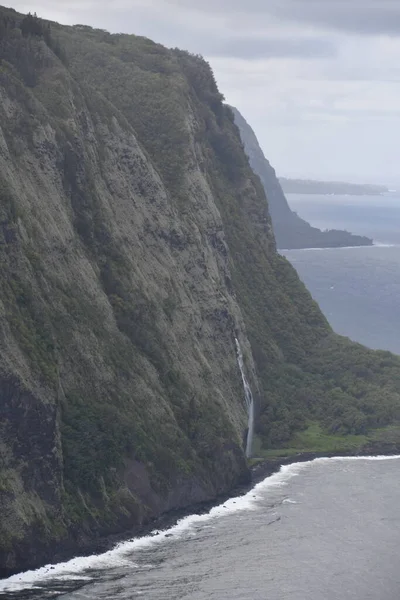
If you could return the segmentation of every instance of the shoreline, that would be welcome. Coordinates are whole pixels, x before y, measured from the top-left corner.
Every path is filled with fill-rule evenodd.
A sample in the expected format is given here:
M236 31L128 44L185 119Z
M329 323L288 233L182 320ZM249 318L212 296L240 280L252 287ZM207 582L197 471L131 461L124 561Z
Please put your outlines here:
M154 532L159 532L167 530L173 527L182 519L188 516L206 514L213 508L222 504L232 498L241 497L253 489L255 485L277 473L284 466L298 463L309 462L319 458L352 457L391 456L400 455L400 448L391 444L387 446L383 444L376 447L367 447L359 451L339 452L300 452L293 455L267 458L250 469L251 473L251 479L250 483L239 485L234 488L228 493L220 495L211 500L164 513L142 527L129 529L122 533L108 535L94 540L84 548L76 548L75 552L71 547L57 553L55 562L37 566L29 570L34 571L42 567L49 567L76 558L100 555L111 550L121 543L151 535ZM15 575L21 574L27 571L15 571L6 573L0 573L0 581Z
M376 244L375 242L371 244L358 245L344 246L327 246L313 247L291 248L278 248L278 252L306 251L329 250L344 250L366 248L371 248L394 247L398 246L395 244L385 244L377 242Z
M387 456L387 457L400 455L400 447L367 447L358 451L326 452L300 452L296 454L285 457L274 457L268 458L256 465L251 469L252 475L252 483L250 489L255 485L279 471L282 466L299 463L312 461L319 458L345 458L356 457Z

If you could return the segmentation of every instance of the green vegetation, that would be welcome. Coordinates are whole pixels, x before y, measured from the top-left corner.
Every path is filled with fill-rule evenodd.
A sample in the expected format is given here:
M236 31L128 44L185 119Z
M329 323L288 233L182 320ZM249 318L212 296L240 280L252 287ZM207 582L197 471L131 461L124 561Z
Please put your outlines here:
M333 334L317 306L286 259L276 254L269 243L268 234L270 223L266 208L256 200L262 196L257 178L248 174L248 166L240 147L237 132L233 131L228 108L222 122L219 112L203 126L204 143L209 145L210 159L209 170L214 173L213 181L214 191L223 219L225 231L232 256L232 271L234 284L245 319L248 334L262 387L256 429L265 450L287 448L296 433L306 428L308 420L317 421L326 436L362 436L376 428L400 421L400 359L387 352L375 352ZM234 164L236 173L247 174L253 184L253 190L237 191L235 180L228 168ZM229 132L225 137L224 148L214 145L215 133L220 127ZM350 437L345 437L345 445L350 444ZM227 144L231 151L226 153Z
M328 435L363 435L374 427L387 424L398 418L398 395L393 381L398 369L397 359L386 357L386 375L377 379L382 370L382 360L372 353L332 335L326 321L286 260L275 253L270 222L259 181L251 172L229 109L224 106L209 65L200 57L178 50L170 51L144 38L123 35L111 36L106 32L79 26L68 29L56 28L72 74L86 85L84 95L92 110L109 121L116 107L123 114L156 165L173 199L184 209L187 204L184 174L189 155L189 134L185 121L189 104L197 116L195 138L202 147L205 161L203 167L221 213L230 252L233 282L245 319L262 387L259 403L258 434L266 448L287 446L295 433L304 428L309 419L317 419ZM101 282L112 306L119 329L141 356L150 361L159 373L169 396L174 366L158 324L158 307L138 288L132 287L132 271L127 259L116 246L97 192L95 180L74 137L63 122L61 112L56 125L60 143L64 149L63 166L64 188L71 200L76 230L100 267ZM66 452L66 473L76 473L72 479L88 481L99 476L103 463L69 467L67 463L80 461L71 457L98 455L103 446L112 465L125 453L131 418L110 418L119 429L110 435L115 447L100 435L102 423L109 420L96 405L83 404L77 413L78 401L66 403L64 437L71 440L71 452ZM43 371L55 361L40 353L52 348L51 341L37 339L27 318L13 321L24 349L35 356ZM29 15L22 20L4 17L2 26L9 30L19 27L23 38L42 38L51 47L51 28L35 16ZM85 438L78 429L73 434L73 423L85 423L85 411L95 434L102 441L89 452L80 446L79 440ZM12 298L17 294L16 306L37 321L28 290L20 290L16 284ZM191 394L184 378L178 374L170 400ZM172 318L175 303L169 298L163 302L163 310L168 319ZM16 209L9 200L5 203L14 221ZM185 428L185 418L178 412L181 427ZM39 320L38 328L41 336L46 329ZM100 99L88 89L99 91L104 99ZM245 179L249 182L245 189L239 184ZM44 102L52 102L52 98L40 96ZM376 403L378 392L382 402ZM392 383L386 386L387 376Z
M284 448L264 449L260 439L256 439L254 453L257 458L253 459L253 464L258 464L262 459L275 457L294 456L300 453L315 453L323 455L338 454L342 453L349 454L357 454L364 451L369 448L371 453L382 453L382 448L386 449L383 453L393 449L396 453L400 443L400 426L389 426L377 429L373 429L366 434L346 434L344 435L327 433L317 421L309 424L305 430L295 433Z
M20 473L19 484L38 495L40 511L19 511L15 535L7 521L3 538L60 537L84 530L88 535L137 524L149 513L225 492L248 475L242 449L246 423L242 384L235 354L235 335L243 340L245 362L257 402L257 454L264 455L302 450L331 451L373 443L397 444L400 415L400 359L386 352L373 352L336 335L287 260L277 254L263 186L248 164L231 110L225 106L209 65L201 57L178 50L168 50L142 37L116 35L82 26L63 27L0 9L1 84L7 96L0 109L7 159L0 166L0 329L3 350L0 357L0 392L6 417L1 432L5 449L2 469ZM15 517L14 499L8 494L7 479L0 478L0 495ZM15 443L14 430L24 432ZM32 414L38 422L30 429Z
M8 64L12 65L21 76L26 86L33 87L37 86L39 73L45 69L48 64L47 54L40 42L44 43L60 60L66 60L58 39L53 36L50 23L38 18L36 14L20 15L11 9L1 9L0 20L0 47L1 65Z
M10 186L4 181L0 181L0 285L4 310L11 330L38 375L42 377L49 383L54 383L56 376L55 342L47 316L27 276L27 271L32 278L35 269L40 269L34 253L29 250L24 258L21 254L18 233L18 220L20 216L17 199Z
M68 37L63 31L61 35L67 51L72 70L77 77L100 92L112 103L111 114L118 108L125 116L150 154L164 181L169 188L173 197L180 198L182 191L182 180L188 155L189 138L185 125L185 97L189 90L173 54L164 47L145 38L123 35L111 36L107 33L78 27L68 31ZM97 102L93 97L91 103Z
M305 452L326 453L355 452L360 451L366 444L368 440L367 436L363 435L338 435L326 433L318 422L308 424L308 428L300 432L295 433L289 441L284 449L272 449L266 450L261 447L259 452L263 457L284 456L289 456Z
M123 115L156 166L173 200L183 213L189 210L185 174L190 156L190 136L185 117L189 108L196 114L195 139L202 148L204 171L222 217L224 230L230 251L233 282L244 316L261 385L258 407L257 433L265 449L286 447L311 419L322 428L327 438L352 435L361 436L374 429L399 419L398 358L370 352L332 334L326 321L287 261L276 253L262 186L250 169L230 109L225 106L209 65L200 57L177 49L169 51L147 39L133 36L116 35L82 26L65 29L56 27L57 39L61 40L70 72L79 81L84 82L82 104L87 103L95 118L111 123L113 114ZM63 149L63 183L74 213L76 230L100 268L100 281L112 307L119 330L133 345L126 348L125 363L149 361L160 375L160 380L181 428L190 434L191 418L185 407L192 391L184 375L177 372L164 340L158 306L140 287L132 286L132 264L116 245L98 194L95 178L75 137L64 121L62 112L54 114L54 99L37 91L55 118L59 142ZM64 433L66 472L75 482L97 480L103 468L102 449L107 449L107 458L114 467L126 452L131 430L141 431L141 418L131 408L108 419L96 402L79 404L79 393L76 402L68 401L64 407L65 421ZM23 37L40 37L49 44L50 28L35 17L29 16L19 23ZM79 429L87 422L85 428L101 441L89 451L80 445L85 436ZM162 301L162 312L170 322L177 306L170 296ZM113 421L109 441L101 434L103 422ZM142 460L150 460L153 446L149 443ZM134 442L136 452L142 443ZM139 417L139 428L133 425ZM89 313L80 317L90 319Z

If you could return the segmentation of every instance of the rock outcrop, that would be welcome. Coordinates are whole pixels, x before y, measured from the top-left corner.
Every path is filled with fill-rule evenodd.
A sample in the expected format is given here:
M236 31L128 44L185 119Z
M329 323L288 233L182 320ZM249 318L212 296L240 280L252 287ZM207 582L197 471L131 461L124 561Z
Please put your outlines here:
M279 180L276 175L275 171L269 162L265 157L253 130L237 109L232 108L235 116L235 121L239 129L244 146L254 172L260 177L267 196L278 249L315 248L372 245L373 241L367 237L352 234L346 231L336 230L323 231L311 225L291 210Z

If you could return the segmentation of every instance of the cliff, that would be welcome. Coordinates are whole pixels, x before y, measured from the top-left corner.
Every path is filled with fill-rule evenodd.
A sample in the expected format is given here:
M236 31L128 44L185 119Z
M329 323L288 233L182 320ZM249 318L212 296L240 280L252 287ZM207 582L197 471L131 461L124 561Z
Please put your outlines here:
M250 161L250 164L254 171L260 178L267 196L275 235L278 248L286 249L355 246L372 245L373 241L365 236L354 235L346 231L336 230L321 231L320 229L313 227L294 212L290 208L282 188L290 180L279 180L273 168L265 157L254 132L237 109L232 108L235 116L235 121L240 131L241 138ZM295 189L287 186L286 191Z
M3 574L59 558L65 551L77 552L100 536L143 525L162 512L209 500L250 478L244 453L247 425L245 399L234 339L240 342L247 377L257 404L257 451L284 447L313 420L341 435L360 433L398 421L400 361L387 353L372 353L335 335L289 263L277 254L264 188L249 166L231 110L224 105L209 66L200 57L165 48L141 37L110 34L83 26L63 27L0 8L0 515L0 569Z

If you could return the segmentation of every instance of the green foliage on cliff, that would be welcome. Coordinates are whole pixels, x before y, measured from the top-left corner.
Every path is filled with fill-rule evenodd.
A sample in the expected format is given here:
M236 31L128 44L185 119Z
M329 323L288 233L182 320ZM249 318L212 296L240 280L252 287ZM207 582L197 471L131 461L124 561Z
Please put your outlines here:
M82 102L88 105L97 119L125 118L150 156L169 192L171 199L184 212L188 210L189 195L185 185L185 172L190 166L190 135L194 137L202 152L201 164L220 211L231 258L232 283L244 316L261 385L258 400L258 433L266 446L281 446L311 418L316 418L330 431L337 433L361 433L397 418L398 393L392 383L387 389L386 380L393 382L398 368L398 360L392 357L384 379L371 378L371 373L381 372L381 362L378 356L333 335L325 319L287 261L275 252L270 219L260 182L251 171L229 108L225 107L210 67L201 57L177 49L170 51L146 38L108 33L81 26L62 28L55 26L56 35L62 46L70 72L77 81L84 82ZM150 362L160 374L168 397L168 378L174 367L157 320L158 306L140 289L132 287L130 266L115 244L104 211L98 201L94 175L82 161L79 148L56 106L49 87L46 93L38 89L42 102L54 116L63 153L64 186L71 199L77 232L100 266L100 280L112 306L118 328L140 355ZM66 474L73 473L75 482L96 480L103 467L100 448L107 448L107 457L114 466L125 453L131 421L127 415L114 419L116 429L108 441L101 435L102 423L108 420L95 405L79 405L70 401L64 409L69 425L63 429L71 451L65 452ZM51 27L33 16L10 22L8 15L2 22L8 32L18 27L23 38L40 37L51 47ZM73 434L73 422L84 424L86 409L90 429L97 431L91 454L79 445L88 435ZM32 354L37 346L37 360L44 368L48 359L39 359L41 344L24 324L20 333L22 342ZM35 79L45 76L46 69L43 59L35 58ZM179 374L179 386L175 382L172 401L186 388ZM191 427L189 415L187 424L180 413L180 427ZM188 125L189 107L197 119ZM22 292L19 304L30 306ZM90 466L85 467L78 457L84 455ZM132 360L134 354L129 349L125 360ZM14 66L24 72L19 61L15 59ZM383 395L383 401L376 403L376 394ZM14 58L9 44L9 59ZM352 370L360 362L360 370Z
M0 503L11 513L0 540L0 567L31 556L35 536L46 547L56 535L73 535L75 525L86 531L131 526L158 512L220 493L248 474L241 448L245 418L240 379L230 381L229 371L238 376L231 328L222 328L223 347L231 346L230 362L227 368L206 334L193 344L189 341L201 324L201 312L217 313L220 302L201 280L193 280L189 270L193 252L196 215L191 208L192 194L184 182L188 161L193 161L188 104L191 86L175 53L142 38L115 36L85 28L64 28L0 9L0 83L5 100L0 107L1 144L5 159L0 164L0 457L1 473L11 468L16 477L21 505L26 501L22 490L32 488L45 507L39 516L18 508L3 483L0 488ZM20 444L15 443L14 422L22 429L29 414L23 394L35 394L52 415L39 426L28 427ZM23 539L16 556L8 557L4 540ZM199 78L195 67L190 74L200 89L207 80L208 68ZM188 225L177 212L177 207L190 214ZM206 288L201 304L195 288ZM42 439L45 450L36 450L37 439ZM221 101L213 81L211 92Z
M33 87L37 85L39 72L48 65L48 58L45 46L61 59L65 61L65 56L58 40L52 33L50 23L38 18L36 14L20 15L11 9L1 9L0 20L0 53L1 65L11 64L17 69L28 87Z
M400 421L400 359L387 352L375 352L332 333L327 321L287 260L276 253L271 246L270 222L266 209L260 203L262 195L257 178L250 174L237 133L232 126L228 108L223 118L215 111L215 118L204 122L204 143L208 145L211 153L209 169L215 173L213 180L215 194L222 214L229 247L232 254L232 271L234 284L245 319L248 333L262 388L258 408L257 431L265 448L285 447L296 432L306 427L308 421L317 419L326 432L337 435L364 435L376 428ZM249 177L254 187L238 191L235 185L235 177L229 169L233 164L237 173ZM224 130L224 149L214 145L215 132ZM225 149L229 142L231 147L228 155ZM260 230L254 235L254 225Z
M288 261L277 254L263 186L250 168L230 109L225 106L209 65L200 57L178 50L168 50L142 37L110 34L83 26L65 27L49 24L28 20L21 30L23 17L7 10L0 12L2 26L0 82L7 99L0 106L1 141L5 159L0 165L0 402L4 468L11 466L21 489L32 489L41 499L42 516L29 519L15 508L5 490L0 492L17 525L10 520L16 536L32 540L38 526L44 536L85 527L87 532L138 524L157 511L216 496L248 475L242 449L246 426L243 390L235 352L235 336L242 340L247 371L257 402L257 432L263 449L286 447L312 423L326 436L361 435L399 420L400 359L386 353L374 353L335 335ZM29 429L25 415L41 424ZM23 431L22 441L15 445L15 430Z
M146 147L165 182L178 197L182 189L182 180L189 141L184 119L185 111L185 94L187 90L187 82L183 78L173 54L164 47L145 38L123 35L111 35L91 29L83 30L78 26L68 31L68 36L64 30L61 35L68 52L68 58L73 72L78 78L102 93L112 104L111 113L117 108L123 113L141 140L146 140Z

